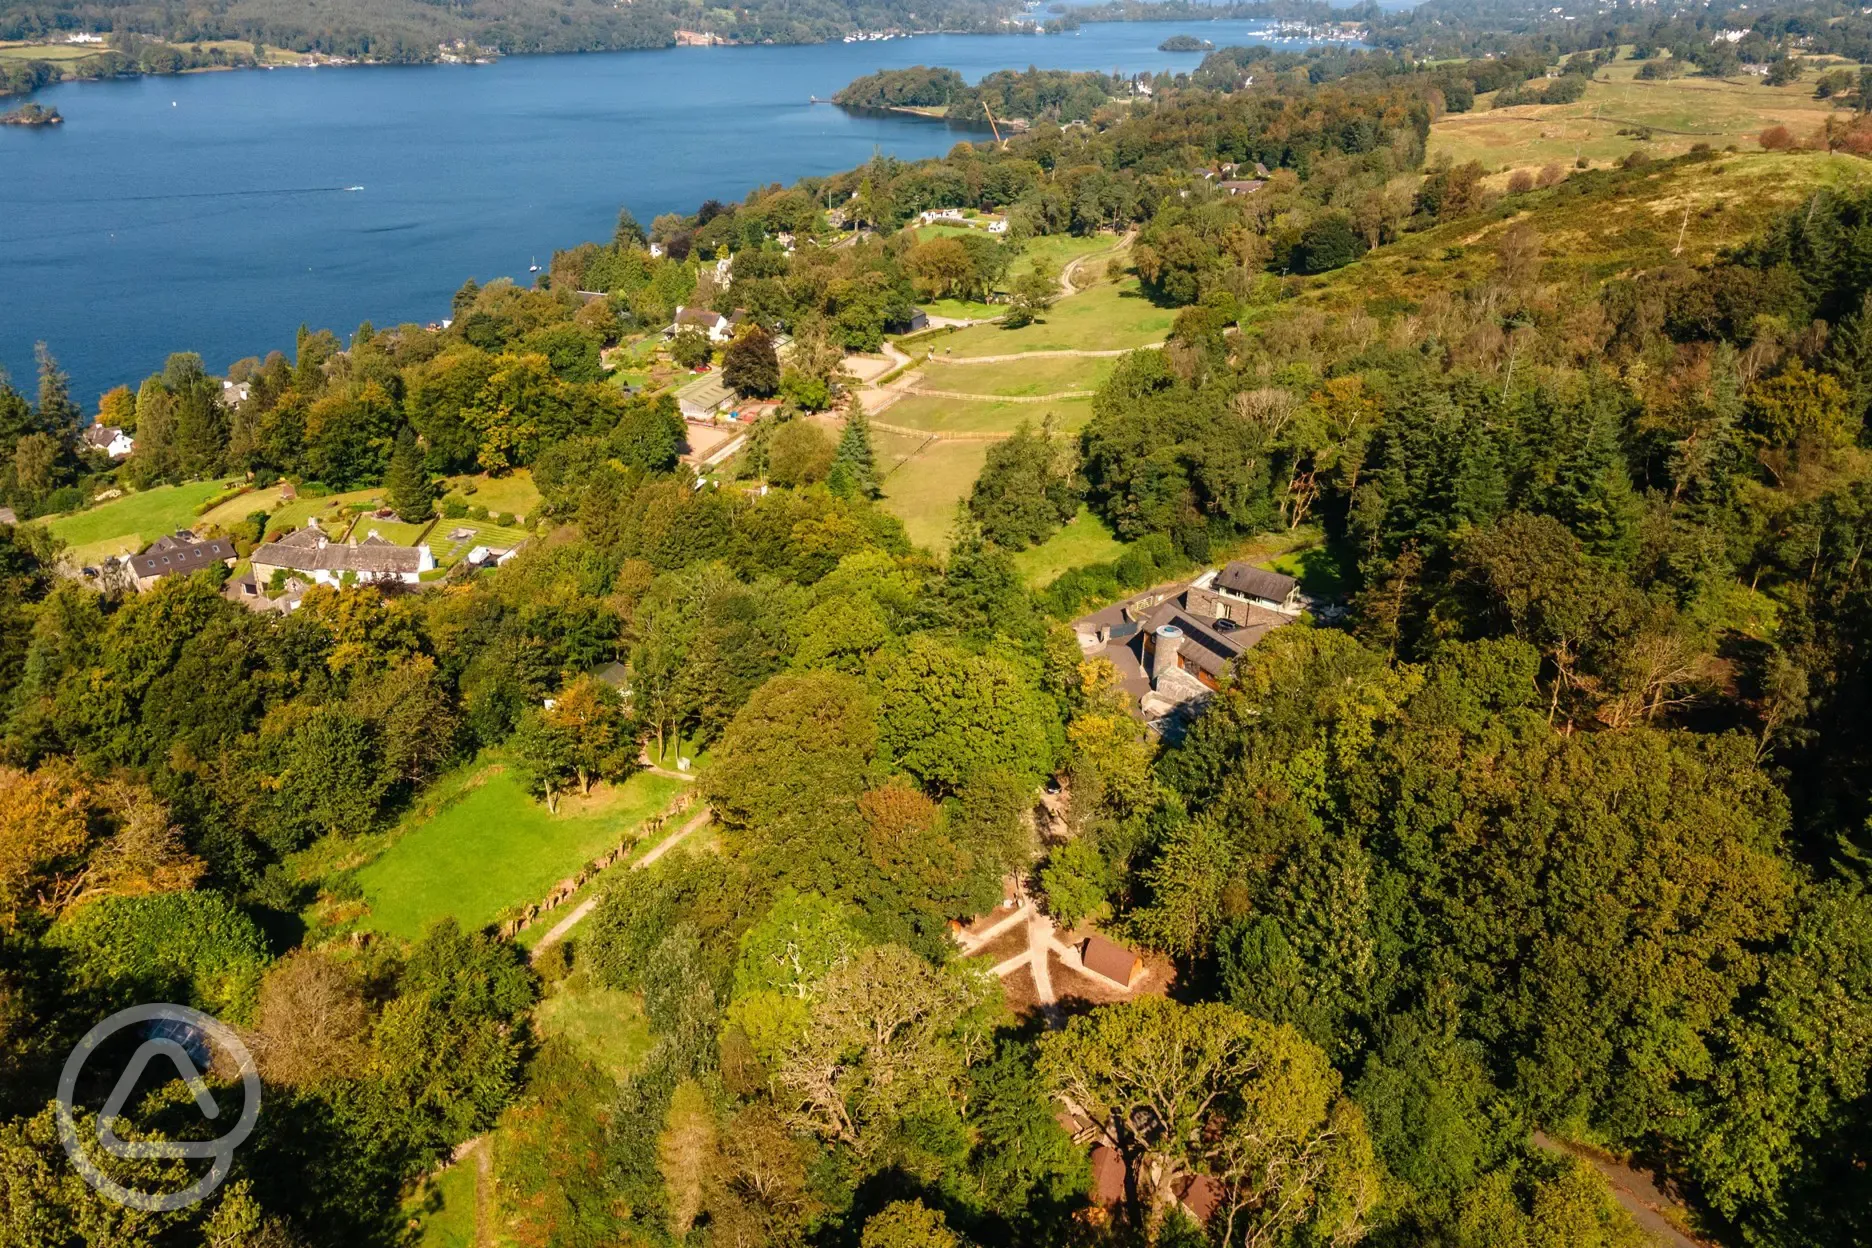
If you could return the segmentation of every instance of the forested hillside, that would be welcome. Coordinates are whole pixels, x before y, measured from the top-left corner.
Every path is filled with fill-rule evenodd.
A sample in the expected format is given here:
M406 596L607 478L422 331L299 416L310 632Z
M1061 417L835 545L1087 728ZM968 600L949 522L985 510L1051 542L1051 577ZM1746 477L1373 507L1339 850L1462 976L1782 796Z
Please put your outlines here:
M1702 150L1502 168L1425 156L1442 121L1490 93L1596 74L1637 49L1591 48L1577 75L1527 45L1515 56L1419 66L1394 55L1219 50L1202 72L1069 125L705 203L555 254L539 289L465 285L447 326L319 332L215 376L189 354L101 407L138 445L120 465L79 439L84 416L48 351L32 398L0 387L4 500L24 521L0 529L0 1243L266 1247L459 1243L854 1248L1410 1245L1640 1248L1660 1216L1606 1182L1615 1159L1657 1176L1677 1232L1737 1248L1847 1248L1872 1238L1872 196L1861 184L1864 114L1844 111L1781 151ZM47 518L222 477L247 487L372 491L358 521L391 523L531 480L526 547L502 566L401 592L319 585L278 615L227 598L220 566L134 591L63 564ZM111 1009L157 996L216 1012L250 1036L267 1096L260 1126L209 1203L144 1215L104 1201L66 1170L47 1091L74 1040ZM940 553L911 544L850 367L890 342L889 370L1033 368L1033 387L1091 378L1079 424L995 430ZM1147 732L1135 685L1071 624L1096 606L1275 548L1300 554L1308 611L1250 645L1180 731ZM685 791L663 818L632 823L599 875L568 877L549 933L520 905L469 931L436 896L514 871L516 808L576 819L652 774ZM411 870L409 937L380 922L381 864L442 826L476 842L468 869ZM718 363L746 442L703 464L675 395ZM1019 562L1086 508L1120 552L1033 587ZM1042 994L1042 977L1094 983L1041 941L1099 936L1143 955L1089 990ZM911 333L919 301L975 298L999 320ZM171 1095L135 1107L151 1135L200 1131L191 1103ZM278 529L264 511L221 530L244 558ZM462 826L492 790L518 794L501 827ZM115 1173L178 1187L180 1164L139 1160ZM1066 253L1101 272L1081 286L1041 262Z
M305 6L261 0L220 0L183 9L139 0L8 0L0 5L0 39L38 40L70 31L138 34L186 44L209 40L243 40L304 52L387 61L433 61L439 44L463 40L484 48L511 53L570 52L671 46L678 29L708 31L735 42L815 43L860 30L972 30L992 27L1010 7L990 0L927 0L913 5L896 0L790 0L786 3L753 2L731 10L712 10L680 0L647 0L623 5L587 0L550 4L535 0L475 0L468 4L435 5L422 0L338 0L309 12Z

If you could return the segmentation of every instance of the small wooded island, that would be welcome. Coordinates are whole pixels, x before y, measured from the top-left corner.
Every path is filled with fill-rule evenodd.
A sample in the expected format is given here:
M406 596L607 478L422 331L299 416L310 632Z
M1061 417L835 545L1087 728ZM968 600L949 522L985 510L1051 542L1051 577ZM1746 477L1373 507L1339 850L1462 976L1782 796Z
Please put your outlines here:
M26 126L45 126L62 124L63 119L56 108L47 108L35 103L29 103L17 109L4 113L0 113L0 124Z
M1168 38L1160 44L1158 50L1166 52L1206 52L1213 51L1215 47L1213 42L1188 35L1176 35Z

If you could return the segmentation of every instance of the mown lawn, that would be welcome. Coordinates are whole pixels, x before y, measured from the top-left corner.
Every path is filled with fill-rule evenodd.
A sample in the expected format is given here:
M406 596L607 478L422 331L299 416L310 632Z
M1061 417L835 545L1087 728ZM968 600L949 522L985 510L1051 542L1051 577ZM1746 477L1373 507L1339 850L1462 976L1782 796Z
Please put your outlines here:
M1083 398L1055 400L1042 403L1024 403L958 399L912 394L890 405L873 419L877 422L933 432L975 433L988 432L1013 432L1025 421L1038 428L1050 414L1055 432L1073 432L1083 427L1091 418L1091 400Z
M666 808L684 782L641 772L617 786L599 785L589 799L567 797L556 816L526 793L513 765L499 756L486 755L453 780L457 795L425 819L419 818L379 857L356 874L370 908L361 926L413 940L435 919L450 915L469 928L490 924L503 909L542 897L559 881L631 833L644 820Z
M224 529L241 522L255 512L265 512L270 516L280 510L283 505L280 486L272 486L249 491L202 514L197 522L203 525L214 525Z
M349 509L353 504L366 503L374 505L381 502L383 493L380 487L308 498L302 494L292 502L281 505L278 511L270 514L266 530L269 535L287 533L305 526L307 520L316 516L325 530L334 535L341 533L349 525L352 513ZM257 508L249 506L242 516Z
M1116 359L1100 357L1045 357L971 366L946 366L943 361L952 358L941 349L949 344L940 340L915 382L921 386L964 393L1015 396L1034 396L1064 392L1096 390L1116 365Z
M1126 550L1128 544L1117 538L1106 523L1083 506L1074 519L1054 534L1046 543L1014 554L1014 562L1029 586L1036 589L1043 588L1063 573L1072 569L1115 560Z
M499 526L490 522L462 518L456 519L440 518L430 531L427 542L440 567L451 567L478 544L512 549L532 535L524 530ZM458 544L451 535L463 529L473 530L474 536Z
M1014 330L997 325L971 326L941 341L958 358L1058 350L1124 350L1163 341L1173 323L1176 309L1158 308L1142 295L1134 277L1115 283L1102 283L1072 297L1059 300L1046 314L1045 319Z
M445 492L461 493L471 506L483 506L492 514L509 513L518 518L532 516L538 509L541 497L528 469L519 469L509 474L498 477L479 475L447 478L442 484Z
M138 550L160 536L197 524L196 508L229 487L221 481L200 481L171 486L160 486L129 494L83 511L45 521L48 530L67 544L75 557L85 560Z
M957 503L967 495L980 471L990 443L983 441L929 441L914 436L874 431L873 440L883 478L883 508L902 519L912 542L940 553L948 549ZM884 416L896 413L894 405Z

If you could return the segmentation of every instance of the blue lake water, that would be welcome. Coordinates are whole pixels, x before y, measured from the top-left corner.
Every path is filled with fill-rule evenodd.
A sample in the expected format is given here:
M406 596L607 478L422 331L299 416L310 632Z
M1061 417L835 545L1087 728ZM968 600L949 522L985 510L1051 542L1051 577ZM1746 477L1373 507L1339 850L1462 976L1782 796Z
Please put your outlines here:
M290 345L301 322L346 334L365 318L381 325L440 318L464 278L526 277L529 263L582 240L608 237L620 203L643 220L711 198L739 199L753 186L851 168L878 150L909 159L941 154L967 135L932 122L851 115L809 102L870 71L920 64L953 67L972 80L1000 68L1148 71L1194 69L1202 55L1157 52L1166 36L1189 32L1221 46L1265 42L1258 26L1244 22L1095 24L1064 36L943 36L799 47L712 48L505 59L491 66L424 66L230 72L57 86L34 97L67 116L62 128L0 128L0 365L28 388L35 340L48 341L87 406L107 387L141 380L173 350L197 350L211 369Z

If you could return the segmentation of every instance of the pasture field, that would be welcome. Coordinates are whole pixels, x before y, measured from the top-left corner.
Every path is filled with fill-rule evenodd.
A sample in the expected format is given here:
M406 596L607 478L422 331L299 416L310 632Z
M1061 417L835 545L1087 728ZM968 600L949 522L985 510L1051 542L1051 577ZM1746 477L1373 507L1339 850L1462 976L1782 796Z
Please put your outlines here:
M1013 555L1014 563L1031 589L1042 589L1066 571L1092 564L1113 561L1123 554L1129 545L1116 537L1106 523L1082 506L1076 517L1044 543Z
M27 61L36 60L53 63L72 62L100 54L107 49L102 45L8 43L0 46L0 59Z
M1125 350L1164 341L1175 319L1175 309L1159 308L1143 296L1133 276L1115 283L1105 282L1054 304L1041 320L1015 330L997 325L973 325L939 341L941 346L957 357L964 358L1043 351L1084 350Z
M1096 390L1116 365L1113 357L1045 357L971 366L945 366L948 357L939 349L933 352L915 383L925 387L963 393L1019 397Z
M1760 131L1781 124L1803 139L1823 126L1827 117L1841 111L1812 95L1821 70L1811 69L1795 84L1771 88L1755 76L1720 79L1688 77L1647 81L1636 78L1640 62L1622 59L1600 69L1581 100L1567 105L1528 105L1491 110L1493 94L1478 97L1475 110L1461 114L1447 114L1433 124L1428 147L1431 160L1445 154L1458 163L1476 159L1491 171L1536 170L1552 162L1570 169L1577 157L1603 167L1639 147L1658 157L1680 155L1698 143L1753 151ZM1617 132L1649 129L1649 137Z
M925 395L909 394L878 413L873 422L941 433L1011 433L1023 422L1030 422L1036 429L1050 413L1055 431L1075 432L1091 419L1091 400L1085 398L1057 400L1043 403L967 400Z
M47 529L67 545L73 558L83 562L136 551L162 535L190 527L199 522L196 511L204 502L231 487L219 480L156 487L128 494L81 511L43 521Z
M555 815L526 792L512 760L497 754L487 754L437 785L387 849L355 874L370 908L361 926L413 940L434 920L450 915L470 929L490 924L503 909L544 897L555 885L665 808L685 783L643 771L616 785L600 784L587 799L568 794Z
M938 552L947 551L957 503L967 496L983 464L990 442L933 440L873 429L873 441L882 478L883 508L903 520L911 542Z

